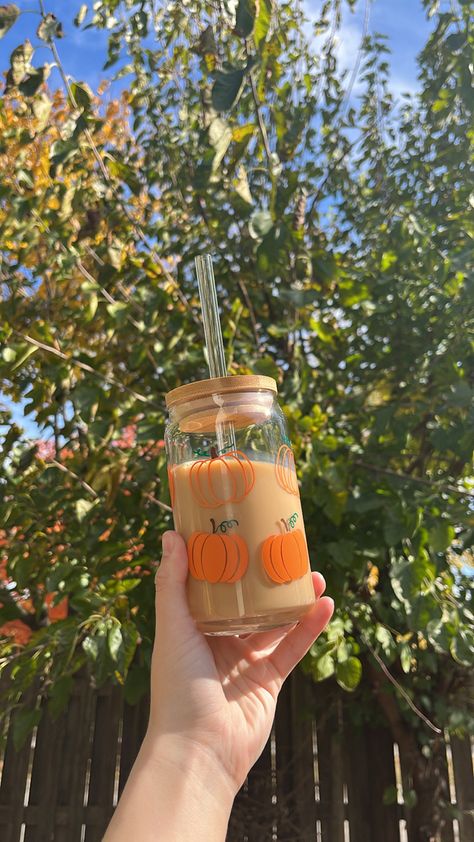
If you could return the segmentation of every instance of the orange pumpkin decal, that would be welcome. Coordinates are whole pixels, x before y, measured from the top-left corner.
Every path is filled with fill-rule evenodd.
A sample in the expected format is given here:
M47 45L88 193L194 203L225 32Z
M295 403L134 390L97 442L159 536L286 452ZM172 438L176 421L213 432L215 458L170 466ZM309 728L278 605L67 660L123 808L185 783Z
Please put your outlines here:
M286 445L282 445L279 449L276 459L275 464L276 479L281 488L290 493L295 495L299 495L299 491L294 456L291 448Z
M205 508L216 508L226 503L237 503L242 501L253 488L255 481L255 473L252 463L242 451L236 450L220 456L214 456L209 459L198 460L192 465L189 476L192 492L199 505Z
M170 497L171 507L174 508L175 492L175 484L174 479L173 472L172 468L168 466L167 471Z
M279 584L287 583L300 578L307 572L309 561L305 538L301 529L269 536L264 542L262 548L262 558L264 569L272 581ZM282 519L287 529L287 523Z
M188 561L190 573L196 579L213 583L235 583L243 577L247 569L249 556L247 544L241 536L227 534L221 531L223 524L230 523L239 525L237 521L228 522L224 521L216 530L214 519L210 519L214 529L212 533L196 532L192 534L187 543Z

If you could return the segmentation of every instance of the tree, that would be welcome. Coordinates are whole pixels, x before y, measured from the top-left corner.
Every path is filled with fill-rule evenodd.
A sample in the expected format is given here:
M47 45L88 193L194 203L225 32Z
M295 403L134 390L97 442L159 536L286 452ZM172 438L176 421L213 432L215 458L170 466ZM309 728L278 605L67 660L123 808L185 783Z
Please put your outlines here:
M63 76L63 92L47 88L48 65L38 66L28 41L13 52L1 112L3 181L0 203L2 234L2 376L4 393L25 404L48 443L28 442L5 411L1 479L2 541L6 567L0 614L4 627L2 664L15 680L6 695L6 710L37 677L55 712L67 703L73 673L87 663L96 683L111 679L124 683L126 698L135 699L146 687L152 635L153 597L149 577L158 554L160 532L171 524L163 448L164 392L184 381L206 375L192 258L200 251L214 251L230 373L257 372L276 376L295 447L313 566L323 571L338 608L335 621L304 663L317 681L333 675L342 687L357 694L354 709L361 720L385 717L403 753L407 801L412 800L410 838L427 841L442 825L444 804L436 788L440 741L426 722L454 731L472 728L468 678L474 647L471 577L472 489L471 445L473 352L468 330L472 323L470 183L471 106L468 88L472 43L468 2L442 13L426 1L435 26L419 59L421 92L398 107L390 94L388 52L382 36L364 34L359 56L362 93L356 98L337 66L334 43L343 10L340 0L322 3L317 23L318 53L309 44L299 3L241 0L237 4L196 1L162 4L101 0L90 14L81 6L77 25L109 30L108 69L127 80L127 93L108 103L106 85L95 96L82 81L70 82L60 59L61 24L41 6L38 36L50 48ZM66 618L49 620L47 601L69 606ZM1 7L0 27L14 22L16 6ZM34 726L38 713L25 708L23 724Z

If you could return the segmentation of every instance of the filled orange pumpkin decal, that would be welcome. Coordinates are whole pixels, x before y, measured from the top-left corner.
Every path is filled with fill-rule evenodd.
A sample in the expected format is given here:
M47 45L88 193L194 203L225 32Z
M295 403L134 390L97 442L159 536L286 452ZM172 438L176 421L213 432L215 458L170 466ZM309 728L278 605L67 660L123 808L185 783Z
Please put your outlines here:
M272 581L279 584L287 583L300 578L307 572L309 561L305 538L301 529L295 530L269 536L264 542L262 548L262 558L264 569ZM284 526L288 529L286 521L282 519Z
M203 508L216 508L226 503L239 503L249 494L255 484L255 473L252 463L242 451L236 450L222 455L200 460L194 462L189 473L189 480L194 498Z
M281 488L291 494L298 495L299 491L294 456L291 448L286 445L282 445L279 449L276 459L275 464L276 479Z
M171 505L172 509L174 507L175 493L175 485L172 467L168 467L167 469L169 489Z
M213 529L213 533L196 532L191 535L187 543L189 571L194 578L211 583L235 583L243 577L248 567L249 554L247 544L241 536L233 534L227 534L227 529L234 525L238 525L238 521L224 521L216 527L214 519L210 519Z

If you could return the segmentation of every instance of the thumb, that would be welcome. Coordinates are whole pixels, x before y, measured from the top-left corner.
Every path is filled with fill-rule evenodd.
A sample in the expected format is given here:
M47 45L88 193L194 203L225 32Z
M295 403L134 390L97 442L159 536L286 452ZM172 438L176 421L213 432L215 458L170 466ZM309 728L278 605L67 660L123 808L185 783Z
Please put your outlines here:
M162 559L155 577L156 593L156 628L163 632L172 628L176 630L176 623L192 621L189 611L186 594L186 581L188 573L188 563L186 545L183 539L177 532L168 531L163 534L162 541Z

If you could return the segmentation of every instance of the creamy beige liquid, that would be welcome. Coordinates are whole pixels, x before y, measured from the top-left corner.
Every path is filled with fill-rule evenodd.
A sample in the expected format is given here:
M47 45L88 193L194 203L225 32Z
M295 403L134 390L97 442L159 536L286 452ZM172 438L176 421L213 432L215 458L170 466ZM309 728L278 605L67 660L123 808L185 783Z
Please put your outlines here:
M193 616L202 631L219 634L240 633L285 625L298 620L315 601L306 546L303 518L295 471L286 466L278 468L271 462L255 462L226 455L209 466L210 460L181 464L170 469L175 527L188 543L188 559L192 555L187 585L189 605ZM299 577L289 581L273 581L265 567L262 555L263 545L270 536L280 536L301 530L298 537L303 550L293 550L294 538L285 538L285 551L276 548L282 543L270 541L272 558L277 558L275 578L284 574L285 566ZM220 581L212 582L196 578L196 569L208 579L211 570L216 570L209 553L212 542L194 533L225 535L225 542L212 539L219 552L223 549L226 561ZM246 568L239 581L223 581L224 577L231 578L235 570ZM293 565L291 554L300 552L299 567ZM244 539L248 550L248 565L245 559L240 538ZM240 537L232 542L232 535Z

